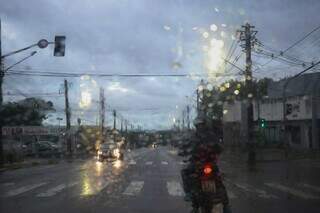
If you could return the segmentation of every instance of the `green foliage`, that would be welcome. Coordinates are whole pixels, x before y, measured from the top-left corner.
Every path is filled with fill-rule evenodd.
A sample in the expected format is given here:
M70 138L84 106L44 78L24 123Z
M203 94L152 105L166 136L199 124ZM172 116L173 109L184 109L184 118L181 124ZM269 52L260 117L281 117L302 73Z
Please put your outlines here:
M230 80L221 84L217 87L215 87L209 90L205 87L201 93L200 91L200 96L201 100L200 104L200 108L207 116L208 120L212 121L213 120L222 120L223 114L223 102L231 102L236 100L240 100L247 99L247 94L248 94L246 86L244 82L236 80ZM269 78L264 78L257 81L252 81L252 91L253 99L260 99L267 94L268 84L273 80Z
M27 125L38 126L42 125L43 120L47 119L47 113L50 111L54 111L53 104L50 100L47 102L41 99L33 98L27 98L17 102L9 102L3 105L2 109L0 112L1 121L0 121L3 126L14 126Z

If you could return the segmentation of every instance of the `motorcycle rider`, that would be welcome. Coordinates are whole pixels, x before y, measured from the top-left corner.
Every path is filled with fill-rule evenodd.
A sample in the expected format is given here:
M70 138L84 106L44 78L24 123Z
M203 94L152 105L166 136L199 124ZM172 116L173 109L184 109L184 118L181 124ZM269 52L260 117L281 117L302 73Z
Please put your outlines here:
M194 123L196 127L196 131L194 135L188 140L186 144L182 146L182 152L179 153L179 155L184 156L190 156L188 160L189 164L181 172L183 183L183 187L186 195L184 200L192 201L193 212L198 212L199 207L200 207L199 203L198 196L196 196L200 189L197 186L196 169L198 165L201 165L203 157L204 157L215 165L216 165L218 158L222 151L222 147L219 144L219 139L214 135L213 131L209 130L206 124L204 116L198 116ZM222 177L218 173L219 179L219 189L217 195L221 200L224 206L224 213L231 213L231 211L227 194L225 187L222 182ZM217 170L219 168L214 168Z

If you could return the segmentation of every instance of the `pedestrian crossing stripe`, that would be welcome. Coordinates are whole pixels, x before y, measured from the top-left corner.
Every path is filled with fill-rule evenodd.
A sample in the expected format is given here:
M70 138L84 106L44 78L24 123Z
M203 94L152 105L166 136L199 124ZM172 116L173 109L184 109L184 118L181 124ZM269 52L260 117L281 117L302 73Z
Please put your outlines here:
M144 181L132 181L130 184L123 193L125 195L133 196L139 194L143 187L144 183Z
M16 196L20 194L25 193L32 190L45 185L49 183L46 182L41 182L43 183L32 184L20 187L21 188L17 188L9 191L5 194L5 197L9 197Z
M168 165L168 162L164 161L162 161L161 164L164 165Z
M37 197L50 197L55 195L65 189L68 188L72 187L78 184L79 184L79 182L75 182L73 183L65 184L61 184L49 189L45 192L38 194Z
M129 163L129 165L135 165L136 163L136 161L132 160L130 160Z
M148 161L144 164L148 165L152 165L154 163L152 161Z
M320 197L305 193L305 192L285 186L281 184L275 183L266 183L264 184L272 188L277 189L286 193L288 193L301 198L306 199L320 199Z
M183 188L182 188L180 183L176 181L170 181L168 182L167 183L167 188L169 195L174 196L184 196L184 192Z

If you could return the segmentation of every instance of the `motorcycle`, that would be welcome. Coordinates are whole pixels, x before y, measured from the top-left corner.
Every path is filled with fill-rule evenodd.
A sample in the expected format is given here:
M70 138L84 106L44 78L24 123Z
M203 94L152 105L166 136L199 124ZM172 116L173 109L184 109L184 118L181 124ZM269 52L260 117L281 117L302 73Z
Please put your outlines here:
M213 163L205 163L204 165L200 167L200 170L198 170L198 178L200 186L199 188L200 190L198 196L198 200L200 213L223 213L224 211L223 198L224 191L222 190L225 190L221 180L221 176L220 178L218 168L217 166L212 164Z

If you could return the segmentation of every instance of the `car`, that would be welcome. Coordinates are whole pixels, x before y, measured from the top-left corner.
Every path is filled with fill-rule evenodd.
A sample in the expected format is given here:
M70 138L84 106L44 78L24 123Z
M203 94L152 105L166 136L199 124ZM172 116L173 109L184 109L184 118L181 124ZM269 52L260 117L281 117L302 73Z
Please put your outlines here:
M35 143L36 147L36 148L39 155L40 156L46 157L47 156L57 155L61 154L61 148L56 144L49 141L39 141Z
M97 157L99 161L108 160L121 160L123 157L123 153L121 153L120 149L117 144L113 143L104 143L102 144L101 144L97 154Z

